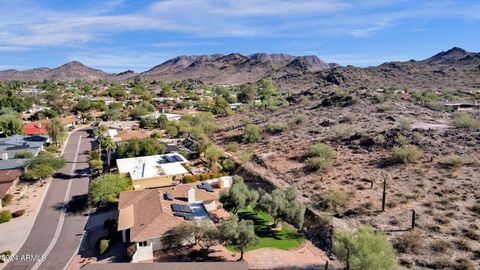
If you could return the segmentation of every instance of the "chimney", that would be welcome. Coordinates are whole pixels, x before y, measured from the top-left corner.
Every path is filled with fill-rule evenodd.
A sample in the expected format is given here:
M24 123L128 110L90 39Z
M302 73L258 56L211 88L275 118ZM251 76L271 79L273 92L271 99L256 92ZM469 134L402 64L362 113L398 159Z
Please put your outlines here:
M193 188L189 188L187 191L188 199L188 203L192 203L195 202L195 189Z
M1 159L4 160L8 160L8 153L2 153L1 155Z

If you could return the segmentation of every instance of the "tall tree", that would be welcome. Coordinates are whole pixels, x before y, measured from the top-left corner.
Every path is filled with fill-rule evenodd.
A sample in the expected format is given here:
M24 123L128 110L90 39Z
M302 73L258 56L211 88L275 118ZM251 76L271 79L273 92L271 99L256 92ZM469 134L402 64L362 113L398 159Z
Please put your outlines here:
M7 136L9 136L17 134L23 134L23 122L19 118L15 116L10 114L8 114L0 116L0 131L1 131Z
M31 180L39 180L41 181L48 177L52 176L56 170L60 169L65 166L66 162L63 157L58 157L48 152L42 151L35 157L28 161L26 165L26 169L24 173L24 178Z
M336 230L334 236L334 252L337 257L353 270L395 270L399 268L392 245L391 245L386 236L383 232L377 231L370 227L363 226L354 231L344 229Z
M120 192L128 190L132 188L132 184L130 179L125 176L118 174L114 174L108 173L93 180L90 186L89 194L92 200L95 204L104 204L108 203L117 202Z
M223 191L220 195L220 200L226 209L231 209L234 214L241 209L249 206L255 204L259 197L258 192L249 190L244 182L242 177L238 176L233 176L233 182L232 187L227 191Z
M46 126L48 134L52 140L55 145L58 145L58 143L63 142L67 137L67 132L65 127L61 122L59 119L53 119L49 121L48 121Z
M303 225L305 211L306 209L303 203L298 200L298 191L293 187L285 189L276 189L270 194L266 193L261 195L258 204L258 208L270 214L274 219L274 226L277 226L280 221L285 221L290 223L299 228Z
M102 146L106 151L107 159L107 168L109 169L110 167L111 151L116 149L116 144L110 136L105 136L102 140L101 142Z
M254 224L253 220L241 220L235 215L228 220L220 222L219 231L223 239L226 243L231 245L240 250L241 255L239 260L243 260L244 253L246 249L251 245L257 244L259 240L255 233Z

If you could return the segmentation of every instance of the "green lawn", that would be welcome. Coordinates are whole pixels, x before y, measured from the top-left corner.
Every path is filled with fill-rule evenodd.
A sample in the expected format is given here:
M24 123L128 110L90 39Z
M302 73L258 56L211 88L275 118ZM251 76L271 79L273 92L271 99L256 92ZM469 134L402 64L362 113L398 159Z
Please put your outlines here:
M296 248L302 245L305 241L304 237L299 233L285 225L283 225L281 231L274 231L270 228L273 223L273 218L269 214L262 212L257 212L251 209L245 209L238 211L237 215L242 219L254 220L255 232L259 239L259 241L256 245L248 247L246 251L270 247L285 250ZM237 251L234 247L226 245L226 248L231 251Z

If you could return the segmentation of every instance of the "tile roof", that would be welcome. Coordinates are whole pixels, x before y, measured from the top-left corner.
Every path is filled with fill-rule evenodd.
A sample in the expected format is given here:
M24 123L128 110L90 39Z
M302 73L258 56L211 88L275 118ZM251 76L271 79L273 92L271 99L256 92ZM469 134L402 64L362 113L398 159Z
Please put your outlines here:
M11 187L16 179L17 179L21 176L22 172L21 170L0 170L0 198L2 198L7 192Z
M239 262L235 261L236 262L172 262L150 263L118 263L88 264L82 267L82 270L172 270L170 269L179 270L248 270L248 264L243 261Z
M141 139L148 138L149 138L152 133L151 131L137 130L123 130L119 132L118 133L118 134L113 137L114 141L123 141L132 139L137 138Z
M46 135L48 134L45 122L36 121L34 122L28 123L24 123L23 129L23 133L26 135Z
M78 122L79 120L76 116L72 115L71 116L67 116L62 118L59 118L60 122L64 125L66 125Z
M130 237L132 241L143 241L149 239L161 237L166 233L180 224L188 221L180 217L173 216L171 204L186 204L188 201L187 190L191 188L195 188L195 197L197 202L202 201L212 201L218 198L216 195L197 188L195 184L182 184L176 186L152 189L128 191L120 193L119 203L118 207L119 213L118 230L122 230L130 228ZM166 200L162 197L166 192L170 193L175 198L171 201Z

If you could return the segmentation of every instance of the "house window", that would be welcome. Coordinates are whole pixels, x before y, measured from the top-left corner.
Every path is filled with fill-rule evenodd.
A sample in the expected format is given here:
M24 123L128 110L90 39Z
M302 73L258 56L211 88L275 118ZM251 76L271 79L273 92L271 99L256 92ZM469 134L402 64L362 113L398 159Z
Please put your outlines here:
M139 242L139 246L142 247L148 246L147 245L147 241L141 241L143 242Z

